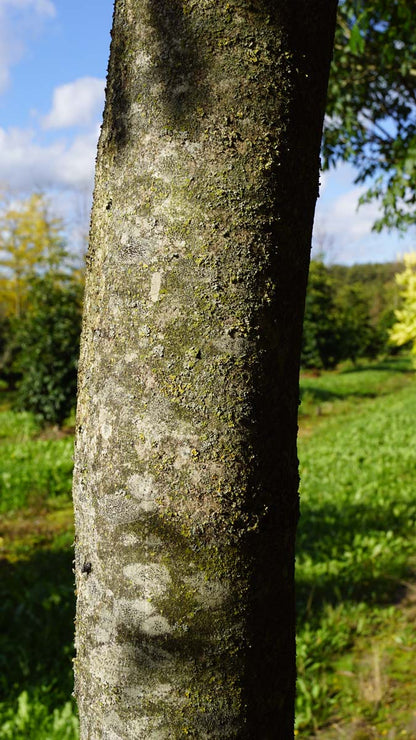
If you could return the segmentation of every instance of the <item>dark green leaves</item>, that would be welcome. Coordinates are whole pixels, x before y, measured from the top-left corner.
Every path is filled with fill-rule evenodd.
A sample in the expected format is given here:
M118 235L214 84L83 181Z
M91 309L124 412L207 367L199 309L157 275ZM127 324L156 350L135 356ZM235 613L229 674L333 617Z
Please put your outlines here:
M21 379L18 385L17 400L17 407L34 412L46 423L61 424L68 414L75 402L77 370L81 316L81 286L73 277L57 280L50 276L44 276L33 281L30 291L30 306L23 318L16 320L14 326L16 344L18 348L15 367Z
M375 179L362 201L379 200L384 213L375 225L377 231L384 227L404 229L416 222L414 185L416 128L416 28L414 21L414 0L374 0L368 3L357 0L344 0L340 3L333 61L329 87L327 113L323 144L324 166L329 167L340 161L349 161L358 169L357 182L368 182L368 178Z

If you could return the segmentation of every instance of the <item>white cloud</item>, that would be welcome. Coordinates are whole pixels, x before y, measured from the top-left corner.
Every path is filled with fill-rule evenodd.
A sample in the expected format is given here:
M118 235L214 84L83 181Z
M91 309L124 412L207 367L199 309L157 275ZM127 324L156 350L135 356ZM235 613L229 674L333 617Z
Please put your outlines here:
M410 232L402 239L397 233L384 231L377 233L372 231L373 224L381 216L380 205L375 201L358 208L359 197L368 189L363 185L353 185L354 173L351 167L342 165L334 171L327 173L324 192L318 201L314 229L314 244L313 257L323 250L326 261L348 264L359 262L377 262L396 259L398 253L414 248L414 233Z
M325 256L332 261L332 259L338 260L344 255L358 248L360 240L372 234L372 227L379 214L378 205L374 203L357 208L360 196L365 192L366 187L350 185L342 188L341 193L335 182L335 193L330 173L325 173L325 189L322 198L318 200L314 228L314 248L329 253ZM332 244L330 250L326 245Z
M10 188L20 190L32 190L38 188L46 189L52 187L87 188L92 186L95 159L99 127L97 126L90 131L80 134L69 142L63 140L59 140L47 145L41 145L36 140L34 130L11 129L6 131L0 128L0 182L7 182Z
M55 4L50 0L0 0L0 94L7 88L10 81L10 68L19 61L24 53L28 37L32 37L38 33L44 20L56 16Z
M32 9L39 14L49 16L53 16L57 13L53 1L51 0L0 0L0 10L9 8L14 9Z
M50 112L42 119L37 115L33 120L42 124L43 132L36 128L18 128L0 129L0 182L6 182L11 190L26 191L37 189L48 189L65 188L78 191L83 190L92 191L97 145L100 128L99 121L104 101L104 80L91 77L84 77L56 88L53 94L53 101ZM75 135L70 131L64 133L56 130L80 125L84 127Z
M105 80L93 77L84 77L58 87L54 91L52 109L42 120L42 124L45 129L57 129L75 126L89 126L102 111L104 104L104 94Z
M364 186L356 186L336 199L326 214L326 221L330 230L337 234L337 238L342 242L354 241L370 234L375 221L380 215L380 210L379 205L375 202L358 207L359 198L365 193L367 188Z
M366 192L367 186L354 184L356 172L349 164L342 164L335 169L324 173L324 186L321 190L321 195L317 203L314 231L314 252L322 246L328 260L348 262L365 259L367 253L369 259L373 259L379 249L384 249L385 235L381 236L376 234L372 231L373 224L380 216L380 206L375 202L358 207L359 199Z

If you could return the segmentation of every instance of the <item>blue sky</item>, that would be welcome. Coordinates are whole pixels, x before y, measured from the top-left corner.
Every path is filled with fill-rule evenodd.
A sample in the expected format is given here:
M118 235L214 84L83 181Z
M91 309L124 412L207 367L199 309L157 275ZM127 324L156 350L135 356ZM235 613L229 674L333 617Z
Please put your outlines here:
M51 190L54 206L72 224L85 231L92 188L96 146L104 101L104 89L109 50L113 0L0 0L0 184L14 191ZM341 166L334 172L322 174L321 196L318 201L315 225L315 248L323 248L329 261L346 263L394 259L399 254L414 248L414 232L401 239L395 234L373 234L370 227L377 216L377 207L373 204L356 211L357 200L363 189L353 185L354 173L350 166Z

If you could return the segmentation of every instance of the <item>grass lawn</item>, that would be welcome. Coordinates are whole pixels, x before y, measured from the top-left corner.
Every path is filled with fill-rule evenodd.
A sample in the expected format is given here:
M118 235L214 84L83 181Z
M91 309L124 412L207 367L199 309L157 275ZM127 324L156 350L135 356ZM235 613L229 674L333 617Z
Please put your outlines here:
M299 527L297 563L298 613L298 669L297 738L307 738L363 740L367 738L416 738L416 719L414 699L416 637L415 538L416 506L416 382L409 360L400 358L319 375L305 374L301 380L302 402L300 409L301 518ZM73 575L71 569L73 532L70 493L73 442L71 432L41 431L32 415L12 413L4 403L0 417L0 740L77 740L76 711L72 699Z
M298 688L297 737L348 738L416 737L415 705L409 687L416 674L416 593L413 583L416 560L416 385L410 363L401 359L301 379L303 401L300 410L301 517L298 534L297 575L298 603Z
M78 724L72 696L72 646L74 613L73 576L71 569L73 532L73 518L70 498L73 442L71 432L41 431L32 415L12 412L3 408L0 412L0 734L1 740L75 740L78 736Z

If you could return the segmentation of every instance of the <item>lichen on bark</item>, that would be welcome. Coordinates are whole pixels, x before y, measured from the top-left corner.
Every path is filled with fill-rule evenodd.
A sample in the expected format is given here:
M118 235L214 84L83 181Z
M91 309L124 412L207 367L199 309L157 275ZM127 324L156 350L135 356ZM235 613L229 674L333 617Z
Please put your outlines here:
M293 736L294 662L294 538L298 513L296 439L300 338L314 205L317 193L319 146L335 10L333 0L319 0L307 20L307 0L231 0L224 6L210 0L116 0L104 120L98 152L80 365L74 486L76 524L77 622L76 692L80 710L82 740L160 738L289 738Z

